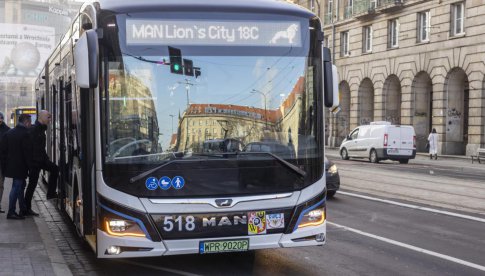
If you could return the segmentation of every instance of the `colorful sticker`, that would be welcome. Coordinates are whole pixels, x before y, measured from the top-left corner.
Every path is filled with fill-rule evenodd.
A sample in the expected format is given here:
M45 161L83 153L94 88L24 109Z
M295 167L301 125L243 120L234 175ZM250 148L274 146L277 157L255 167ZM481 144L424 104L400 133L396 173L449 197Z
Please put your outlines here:
M267 227L268 231L270 229L277 229L284 228L285 223L284 220L284 213L278 213L276 214L268 214L266 215Z
M165 176L161 178L160 179L158 184L162 190L166 190L170 189L171 185L171 179L169 177Z
M183 177L179 176L175 176L172 180L171 182L172 186L176 189L182 189L184 187L185 181Z
M248 234L251 235L266 234L266 220L265 211L261 211L257 212L249 212L248 215L249 219L248 224Z
M152 191L157 189L158 187L158 179L154 177L151 177L145 180L147 181L145 182L146 186L147 189L152 190Z

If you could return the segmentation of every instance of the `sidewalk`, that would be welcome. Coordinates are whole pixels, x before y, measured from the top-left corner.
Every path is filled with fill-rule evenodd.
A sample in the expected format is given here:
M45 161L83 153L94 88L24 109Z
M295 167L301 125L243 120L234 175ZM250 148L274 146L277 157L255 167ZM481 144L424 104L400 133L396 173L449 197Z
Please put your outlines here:
M463 168L471 168L485 171L485 165L483 161L480 165L476 160L472 165L471 156L449 155L438 155L438 160L430 160L429 154L425 153L417 153L415 159L411 159L408 163L416 163L430 165L438 165L454 167ZM331 147L325 147L325 155L329 157L340 158L339 148ZM383 162L394 162L392 161L380 161Z
M59 250L56 242L53 238L46 222L45 211L39 211L39 204L44 205L45 194L38 186L34 195L32 207L34 211L40 213L40 217L29 217L23 220L6 220L6 213L0 214L0 276L6 276L19 275L23 276L32 275L50 275L68 276L72 274ZM2 210L8 211L8 198L11 188L12 179L6 178L4 194L1 202Z

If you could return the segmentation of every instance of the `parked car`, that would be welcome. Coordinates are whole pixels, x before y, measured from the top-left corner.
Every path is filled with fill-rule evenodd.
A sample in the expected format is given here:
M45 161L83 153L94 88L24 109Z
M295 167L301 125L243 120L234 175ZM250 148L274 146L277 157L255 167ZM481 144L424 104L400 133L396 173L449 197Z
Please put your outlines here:
M336 193L339 189L340 185L340 179L337 167L333 162L329 160L325 156L324 162L324 166L326 175L327 197L328 198L332 198Z
M388 122L373 122L369 125L363 125L356 128L352 131L342 143L340 147L340 154L343 160L347 160L350 158L368 158L373 164L387 159L397 161L403 164L407 164L410 159L414 159L416 155L416 135L413 126L405 125L393 125Z

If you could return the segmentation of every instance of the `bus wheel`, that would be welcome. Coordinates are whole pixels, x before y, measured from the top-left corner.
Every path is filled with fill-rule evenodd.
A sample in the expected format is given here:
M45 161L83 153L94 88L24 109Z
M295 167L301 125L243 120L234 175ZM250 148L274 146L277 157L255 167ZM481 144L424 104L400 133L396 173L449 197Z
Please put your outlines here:
M347 152L346 148L343 148L341 151L341 158L344 160L349 160L348 152Z
M374 149L372 149L370 153L369 159L371 163L378 163L379 161L376 150Z

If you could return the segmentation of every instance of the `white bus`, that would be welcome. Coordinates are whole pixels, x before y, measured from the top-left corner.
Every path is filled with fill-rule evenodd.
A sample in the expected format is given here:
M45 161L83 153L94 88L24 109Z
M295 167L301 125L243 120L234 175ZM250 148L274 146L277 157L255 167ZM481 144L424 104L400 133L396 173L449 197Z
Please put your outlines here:
M324 108L338 106L336 68L331 64L329 50L322 47L323 36L320 20L310 11L283 1L254 0L236 1L152 1L146 0L132 1L101 0L85 4L48 60L36 83L37 108L50 110L55 115L48 131L48 154L60 167L58 207L71 218L80 236L88 242L99 258L114 258L216 253L273 248L324 245L326 238L326 194L324 170ZM203 142L212 139L236 139L244 145L271 140L292 148L295 154L282 156L266 151L203 152Z

